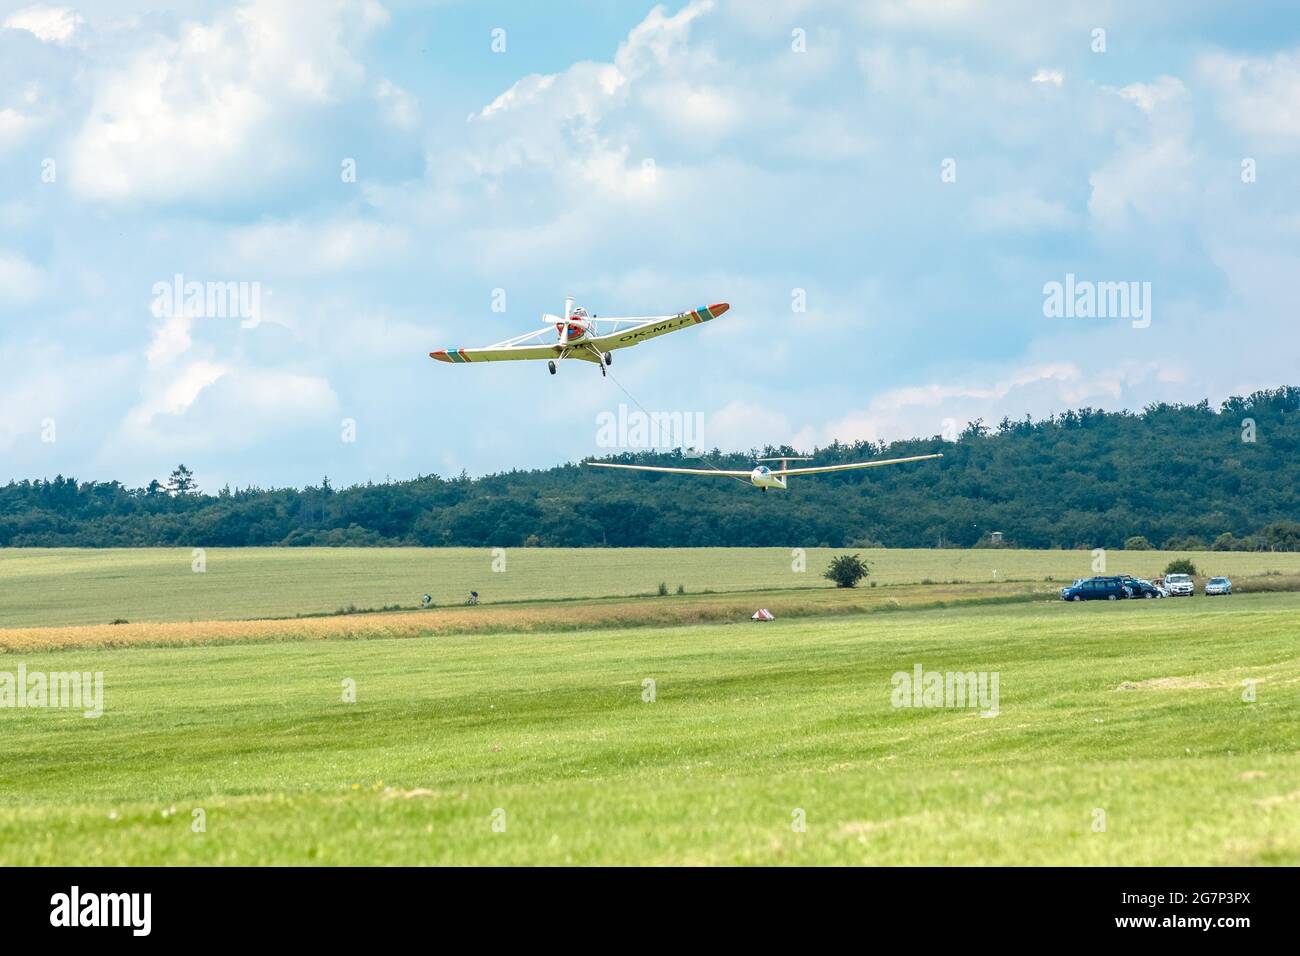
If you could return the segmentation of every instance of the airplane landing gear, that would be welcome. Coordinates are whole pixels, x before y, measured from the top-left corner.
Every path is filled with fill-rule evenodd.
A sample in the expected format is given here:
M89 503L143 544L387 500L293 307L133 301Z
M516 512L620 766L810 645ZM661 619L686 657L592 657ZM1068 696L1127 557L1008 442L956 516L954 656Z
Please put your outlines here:
M548 360L548 370L551 375L555 375L557 371L556 364L554 360Z
M612 352L605 352L604 355L604 365L608 366L612 365Z

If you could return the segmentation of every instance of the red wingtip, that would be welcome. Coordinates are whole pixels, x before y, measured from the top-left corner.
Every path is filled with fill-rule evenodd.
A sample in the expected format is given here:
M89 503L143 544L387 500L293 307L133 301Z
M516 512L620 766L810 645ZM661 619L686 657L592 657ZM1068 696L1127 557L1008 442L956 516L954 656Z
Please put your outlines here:
M712 316L715 318L721 315L729 310L730 306L728 303L722 303L718 304L709 305L709 310Z
M444 362L450 362L450 361L445 350L441 350L437 351L429 352L430 357L436 360Z

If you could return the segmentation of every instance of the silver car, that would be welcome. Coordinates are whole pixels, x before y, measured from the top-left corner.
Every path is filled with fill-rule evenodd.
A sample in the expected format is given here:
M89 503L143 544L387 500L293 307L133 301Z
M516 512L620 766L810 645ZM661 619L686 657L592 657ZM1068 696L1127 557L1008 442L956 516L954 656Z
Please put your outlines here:
M1225 577L1214 577L1207 581L1204 588L1204 592L1206 596L1224 595L1231 595L1231 581Z
M1171 597L1192 597L1195 592L1195 585L1193 580L1188 574L1165 574L1163 585L1168 591Z

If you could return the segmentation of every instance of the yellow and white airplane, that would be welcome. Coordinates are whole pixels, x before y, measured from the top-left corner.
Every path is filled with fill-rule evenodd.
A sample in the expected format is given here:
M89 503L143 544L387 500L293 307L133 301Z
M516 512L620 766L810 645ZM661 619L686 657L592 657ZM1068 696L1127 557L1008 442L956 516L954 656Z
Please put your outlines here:
M708 305L674 315L643 317L600 318L575 305L574 297L567 297L563 317L547 314L542 315L542 324L553 328L556 336L553 341L544 341L550 330L544 329L518 336L486 347L445 349L429 352L430 358L452 364L525 360L547 360L550 374L556 374L558 360L575 359L599 364L603 375L611 364L614 350L633 346L668 333L710 321L729 311L728 303Z
M770 488L787 489L787 479L794 476L821 474L942 458L942 453L933 454L884 460L814 467L789 468L788 463L792 461L808 461L812 459L783 456L778 458L758 458L756 462L780 461L781 466L778 471L760 463L750 471L712 469L700 469L631 465L591 461L587 461L582 464L597 467L675 474L730 477L743 480L747 478L753 486L761 488L765 492Z

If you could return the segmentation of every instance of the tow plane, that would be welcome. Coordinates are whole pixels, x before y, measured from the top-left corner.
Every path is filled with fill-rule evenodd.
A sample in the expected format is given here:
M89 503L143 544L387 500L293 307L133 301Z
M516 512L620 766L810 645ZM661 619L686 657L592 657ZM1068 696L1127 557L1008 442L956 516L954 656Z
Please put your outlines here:
M558 361L573 359L599 364L603 376L612 363L614 350L631 347L659 336L711 321L729 310L729 303L707 305L673 315L605 318L591 315L570 296L566 298L563 317L545 313L540 320L545 327L486 347L445 349L429 352L430 357L441 362L452 364L526 360L546 360L550 374L556 374Z
M789 468L789 461L809 461L813 459L788 456L755 459L758 464L750 471L735 470L678 468L668 467L632 465L593 461L584 461L585 466L673 474L748 479L752 485L761 489L765 492L769 489L786 490L789 477L846 471L943 458L941 453L892 459L824 466ZM775 470L762 462L779 461L781 468Z

